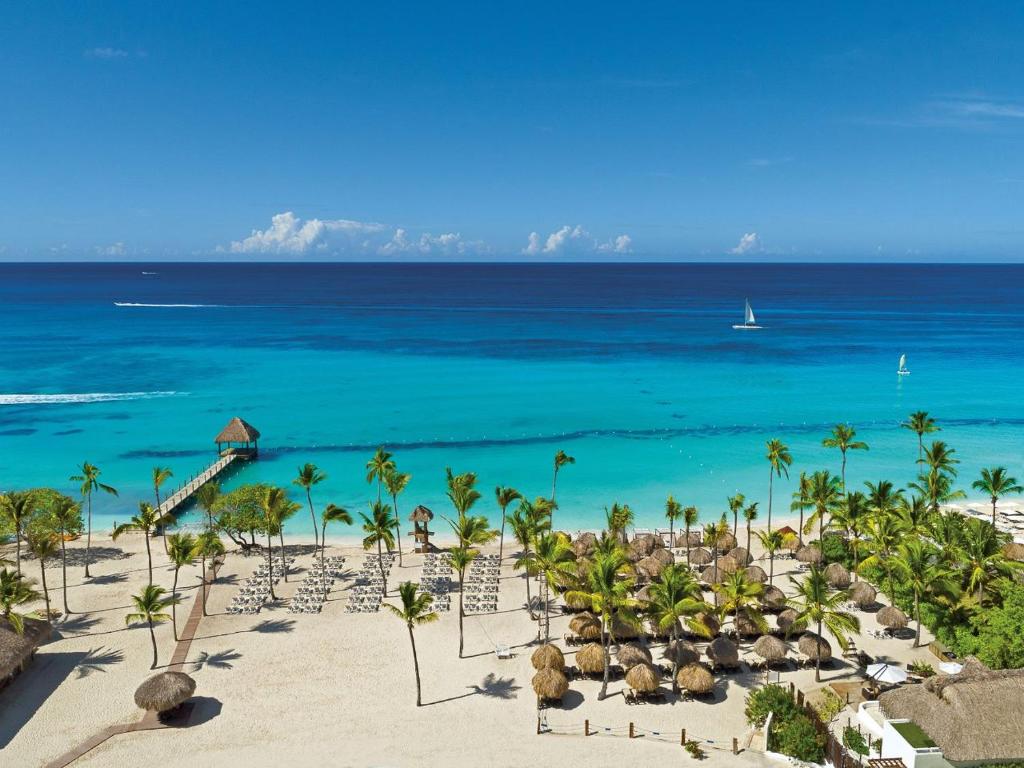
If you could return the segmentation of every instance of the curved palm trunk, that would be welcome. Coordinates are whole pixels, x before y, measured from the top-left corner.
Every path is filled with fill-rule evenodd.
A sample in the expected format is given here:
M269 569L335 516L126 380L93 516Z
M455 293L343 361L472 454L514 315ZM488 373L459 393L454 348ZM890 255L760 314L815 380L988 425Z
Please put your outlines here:
M44 558L39 558L41 570L41 580L44 593L44 597L46 608L46 616L48 623L50 620L51 613L50 608L50 602L47 585L45 563Z
M166 554L168 553L168 548L166 536L166 524L161 524L160 529L163 546ZM154 509L159 515L161 501L160 500L159 487L155 486L156 507Z
M153 660L151 666L151 670L156 668L158 663L158 655L153 622L151 618L148 618L148 623L152 646L153 654Z
M267 577L271 600L276 600L277 598L274 592L273 585L273 578L274 574L273 563L272 542L269 524L267 530L268 575Z
M767 530L770 534L771 528L772 507L773 497L773 488L774 472L772 467L770 465L769 480L769 498L768 507L767 526ZM749 552L749 545L748 550Z
M179 638L178 637L176 625L176 599L172 603L172 627L174 640L177 642ZM179 568L175 566L172 590L172 598L177 598L177 586L179 574Z
M815 682L821 682L820 671L820 649L817 650L815 662ZM822 636L822 622L820 619L817 624L817 634L820 639Z
M502 522L501 526L499 544L499 565L503 560L503 544L506 521L506 507L502 506L501 511Z
M399 567L403 567L403 553L401 541L401 523L398 510L396 494L392 494L393 504L396 522L395 529L399 560Z
M63 606L65 615L70 614L67 597L67 581L66 558L66 552L64 536L64 532L62 529L61 534L62 573L62 582Z
M919 594L915 590L914 607L914 612L917 625L913 647L917 648L920 644L921 628L921 619L920 598Z
M845 478L846 460L846 452L845 448L842 452L841 475L841 480L844 496L847 493L846 488Z
M678 629L676 624L674 622L671 638L676 651L673 655L672 676L672 692L678 694L680 690L677 680L678 670L679 672L678 655Z
M315 513L311 498L311 492L309 488L307 488L307 499L313 524L314 540L314 552L319 543L317 539L317 527Z
M87 543L85 565L85 578L91 578L89 568L91 557L91 490L87 495Z
M153 582L153 571L151 550L150 543L150 532L146 529L144 532L143 530L147 553L148 569L149 585L152 586Z
M546 574L542 574L543 578L542 586L544 594L544 614L545 636L545 644L550 643L550 586Z
M463 626L464 620L464 571L460 571L459 578L459 658L463 658L464 642L464 630Z
M801 505L800 513L798 533L798 540L799 546L803 547L803 542L802 535L803 537L804 517L804 509Z
M407 625L410 639L413 657L416 683L417 696L416 703L417 707L422 706L421 699L421 688L420 673L418 664L418 660L412 624L408 623Z
M536 621L538 617L534 613L532 606L532 599L530 587L530 577L528 569L524 569L524 573L526 582L527 604L527 607L530 619ZM529 557L529 550L527 546L524 550L524 556Z
M381 544L379 537L377 542L378 548L378 562L383 584L383 596L387 598L387 576L383 564Z
M201 559L201 584L202 606L202 615L207 617L207 600L206 577L206 558L204 553Z
M598 696L599 701L607 698L607 688L609 680L610 658L610 652L611 632L608 630L606 618L602 615L603 644L604 654L604 665L602 682L602 686Z
M687 566L689 570L691 567L691 557L690 552L689 537L690 527L687 522L685 526L686 550Z
M283 537L283 523L279 529L279 540L282 557L282 569L285 583L288 583L288 566L286 558L286 552Z

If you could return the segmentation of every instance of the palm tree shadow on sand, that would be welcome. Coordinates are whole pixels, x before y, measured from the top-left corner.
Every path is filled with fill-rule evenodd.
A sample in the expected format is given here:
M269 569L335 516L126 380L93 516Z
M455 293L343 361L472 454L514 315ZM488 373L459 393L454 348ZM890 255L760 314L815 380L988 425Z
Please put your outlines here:
M516 685L514 678L497 677L494 673L490 673L482 680L481 684L468 686L469 692L427 703L423 706L430 706L445 703L478 695L496 699L509 700L516 699L521 686Z
M243 656L233 648L215 653L201 652L195 661L191 662L193 665L193 671L198 671L204 667L208 667L214 669L231 669L235 666L232 664Z
M100 647L88 650L79 662L76 671L77 678L86 677L96 672L106 672L108 667L124 661L124 653L120 650Z

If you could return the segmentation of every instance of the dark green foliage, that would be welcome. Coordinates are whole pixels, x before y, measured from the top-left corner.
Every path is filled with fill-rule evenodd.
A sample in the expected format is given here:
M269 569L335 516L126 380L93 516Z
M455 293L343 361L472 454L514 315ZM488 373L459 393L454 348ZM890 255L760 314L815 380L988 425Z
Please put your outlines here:
M855 753L862 755L868 755L868 748L866 740L859 730L851 726L847 726L843 732L842 741L845 747Z
M237 544L245 541L245 534L249 535L254 542L256 534L265 535L265 518L262 502L268 487L259 483L241 486L219 497L213 507L213 512L217 529L229 537Z
M775 712L775 723L787 720L800 713L788 689L776 684L771 684L760 687L750 692L746 698L745 714L749 725L762 728L769 713Z
M771 748L776 751L804 761L819 763L823 762L824 756L825 736L818 733L808 714L799 713L774 727L771 737Z
M685 749L692 758L699 760L706 758L706 754L697 741L690 740L685 743Z
M1003 602L1001 607L993 607L977 612L970 620L970 632L963 626L955 635L958 644L953 646L961 656L969 654L975 655L984 663L994 669L1010 669L1024 667L1024 589L1018 586L1007 586L1003 591Z
M908 665L908 670L918 677L925 678L931 677L935 675L935 668L930 664L922 660L918 660Z
M853 565L853 554L852 547L842 536L831 534L833 535L825 535L820 543L824 564L830 564L836 562L840 563L848 569L852 569ZM862 548L861 560L864 557Z

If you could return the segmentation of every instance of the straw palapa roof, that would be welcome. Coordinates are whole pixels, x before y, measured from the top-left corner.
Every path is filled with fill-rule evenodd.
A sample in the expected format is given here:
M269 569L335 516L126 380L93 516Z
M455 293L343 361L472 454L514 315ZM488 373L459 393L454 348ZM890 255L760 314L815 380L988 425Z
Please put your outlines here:
M728 556L735 560L739 565L744 566L750 565L752 563L753 559L748 550L740 546L732 548L728 553Z
M566 676L558 669L542 668L532 678L532 686L538 698L549 700L560 700L568 690L568 682Z
M38 647L42 645L49 639L51 632L51 625L46 621L28 618L24 621L24 633L18 635L6 621L0 621L0 681L20 670L22 665Z
M892 606L886 606L878 611L876 617L880 625L890 628L897 629L901 629L907 626L907 618L903 611L896 607Z
M690 564L699 566L706 565L712 562L713 558L709 550L699 547L690 552Z
M215 443L236 443L255 442L260 436L259 431L242 419L238 417L233 417L214 440Z
M812 659L816 659L820 656L821 660L831 659L832 651L830 643L824 638L812 632L806 632L799 638L798 647L800 652Z
M735 618L735 624L737 632L744 637L754 637L762 634L762 631L746 612L741 610Z
M718 557L717 564L719 571L729 574L739 570L740 566L738 562L729 556Z
M642 579L646 579L652 581L658 578L663 570L664 566L661 561L652 556L648 556L641 559L635 566L638 576Z
M657 670L649 663L644 662L636 664L630 668L626 675L626 684L634 690L643 693L649 693L654 692L658 688L660 681L660 676Z
M576 652L576 663L582 672L589 674L598 674L604 672L604 648L599 644L595 642L584 646Z
M768 579L767 573L759 566L755 565L751 565L744 568L744 573L747 579L759 583L765 583Z
M1005 557L1012 560L1020 561L1024 561L1024 544L1016 542L1009 542L1002 548L1002 552Z
M731 533L724 533L719 539L717 545L719 551L725 552L737 547L737 542L736 537Z
M598 540L596 535L591 532L583 532L572 544L573 550L577 558L589 556L595 550Z
M806 563L820 563L822 559L822 554L820 548L815 545L808 545L800 548L795 552L795 557L798 561Z
M700 546L702 539L701 532L692 529L687 536L686 532L679 533L676 537L676 546L685 548L688 547L695 547Z
M851 576L848 570L840 563L836 562L828 565L824 570L824 577L833 588L840 589L845 589L849 587L851 583Z
M418 505L412 512L409 517L409 522L420 523L429 522L433 520L434 516L433 512L428 508L422 505Z
M601 623L599 619L591 613L586 612L576 615L570 620L569 627L572 632L587 640L595 640L601 637Z
M877 592L871 584L862 580L856 582L850 587L849 592L850 599L857 605L862 608L873 605L877 597Z
M693 662L679 669L676 677L676 681L679 687L691 693L701 695L709 693L713 690L715 682L712 672L703 663Z
M537 648L533 653L531 657L531 662L534 668L538 670L548 668L559 670L563 670L565 665L564 656L561 650L553 644L546 644Z
M673 554L669 549L662 547L656 547L653 551L650 556L651 557L661 562L664 567L675 563L675 558Z
M620 665L627 669L641 663L650 663L652 660L652 656L649 650L643 646L635 643L631 643L621 645L616 653L616 657Z
M684 666L699 661L700 653L696 646L691 643L682 640L673 642L666 646L663 656L668 660Z
M739 667L739 655L737 647L733 642L724 637L719 636L709 644L706 653L713 664L725 667Z
M695 621L706 626L712 635L717 635L721 629L721 625L716 616L706 612L700 612L693 617Z
M189 699L194 693L196 686L195 681L185 673L173 671L168 671L154 675L142 683L135 692L134 699L137 706L145 710L161 712L173 709Z
M784 642L778 638L770 635L763 635L755 641L752 647L753 652L769 662L778 661L786 657L788 652L788 648Z
M617 616L613 618L611 630L612 634L616 640L624 640L633 639L638 638L641 630L637 627L624 621Z
M882 710L889 719L909 719L921 727L942 751L946 760L962 762L1017 761L1024 759L1024 712L1021 707L1024 696L1024 669L992 671L972 657L968 657L961 672L954 675L940 675L926 680L924 684L902 686L882 694L879 699Z
M786 604L786 597L784 593L780 588L773 585L767 585L761 599L763 606L769 609L778 610L785 608Z
M787 608L780 613L776 618L776 624L785 634L795 629L799 631L800 627L795 625L798 614L796 610L791 608Z

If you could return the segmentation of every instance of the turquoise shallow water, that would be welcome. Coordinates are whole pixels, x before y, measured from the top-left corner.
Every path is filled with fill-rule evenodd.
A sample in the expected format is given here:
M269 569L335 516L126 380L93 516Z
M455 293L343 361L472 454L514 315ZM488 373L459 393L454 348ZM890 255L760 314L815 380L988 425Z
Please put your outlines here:
M400 504L407 510L420 503L445 513L443 467L477 471L485 498L479 510L494 515L493 487L509 483L531 496L550 493L552 455L561 447L578 460L559 475L559 527L597 527L611 501L631 503L641 525L656 525L668 492L710 517L721 514L726 496L738 490L766 504L765 439L777 436L789 443L795 459L792 475L839 463L819 442L833 422L849 419L872 450L850 456L850 483L885 477L904 483L913 476L917 439L896 425L913 409L929 410L945 427L941 436L957 449L966 486L984 465L999 463L1024 473L1024 409L1021 402L1024 267L1016 266L603 265L61 265L0 265L0 487L47 485L74 489L66 479L85 458L97 464L122 496L97 500L98 527L130 514L139 499L150 499L149 468L166 464L182 479L214 459L213 438L231 415L243 416L263 432L261 458L227 481L289 483L299 463L314 461L330 475L315 497L363 510L371 494L363 466L377 444L386 444L413 479ZM733 332L749 295L764 331ZM905 351L913 375L895 376L897 358ZM786 506L792 483L781 480L776 500ZM300 514L292 523L295 533L310 525Z

